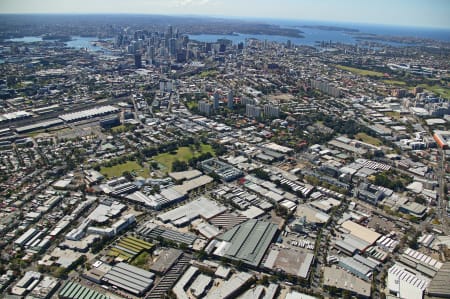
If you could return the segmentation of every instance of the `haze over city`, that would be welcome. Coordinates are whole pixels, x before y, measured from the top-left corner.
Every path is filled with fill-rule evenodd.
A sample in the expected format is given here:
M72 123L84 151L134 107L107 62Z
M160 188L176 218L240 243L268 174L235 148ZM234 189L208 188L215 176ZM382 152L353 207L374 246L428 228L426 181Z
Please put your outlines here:
M96 13L116 13L180 15L196 15L230 17L274 18L279 19L312 20L332 21L350 23L354 22L359 23L385 24L418 27L431 27L450 28L450 2L446 0L399 0L395 1L387 0L379 0L375 1L363 0L284 0L275 2L270 0L251 0L245 1L233 0L92 0L88 2L71 0L67 1L51 0L2 0L0 4L0 12L5 13L73 13L80 14L87 13L91 14Z

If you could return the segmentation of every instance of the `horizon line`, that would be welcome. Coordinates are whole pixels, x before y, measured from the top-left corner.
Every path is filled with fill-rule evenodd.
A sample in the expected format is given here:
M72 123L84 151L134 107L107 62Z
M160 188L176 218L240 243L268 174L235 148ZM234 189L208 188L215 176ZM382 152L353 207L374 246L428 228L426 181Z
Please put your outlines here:
M110 16L132 15L137 16L152 16L177 17L203 18L220 19L228 19L246 21L245 19L264 21L283 21L300 22L304 21L309 22L320 22L342 24L353 26L362 25L385 26L413 28L433 29L444 30L450 30L450 27L446 27L425 25L403 24L381 23L370 22L366 23L354 21L329 20L313 19L303 19L281 18L268 17L248 16L213 15L191 14L175 14L153 13L131 12L0 12L0 15L19 16L47 15L56 16L61 15L84 16L91 16L95 15Z

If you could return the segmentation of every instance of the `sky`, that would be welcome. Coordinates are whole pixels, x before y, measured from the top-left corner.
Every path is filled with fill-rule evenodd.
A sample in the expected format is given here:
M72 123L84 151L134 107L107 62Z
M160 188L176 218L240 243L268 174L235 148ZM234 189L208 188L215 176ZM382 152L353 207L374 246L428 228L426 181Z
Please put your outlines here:
M417 27L437 27L450 29L450 0L0 0L0 13L62 13L79 14L88 13L92 14L99 13L153 14L174 15L193 15L231 17L244 17L282 19L301 20L312 20L351 23L384 24Z

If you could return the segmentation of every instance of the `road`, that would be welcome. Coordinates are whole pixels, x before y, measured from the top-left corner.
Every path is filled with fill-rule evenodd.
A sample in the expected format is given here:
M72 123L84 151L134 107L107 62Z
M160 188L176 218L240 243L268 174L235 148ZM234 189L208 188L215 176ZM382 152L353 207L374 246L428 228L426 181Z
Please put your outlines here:
M448 223L447 206L446 181L446 168L445 170L446 160L445 151L439 148L439 154L441 158L440 160L439 167L437 173L439 185L439 201L437 207L438 210L437 213L439 216L441 224L441 228L442 232L449 232L450 228Z

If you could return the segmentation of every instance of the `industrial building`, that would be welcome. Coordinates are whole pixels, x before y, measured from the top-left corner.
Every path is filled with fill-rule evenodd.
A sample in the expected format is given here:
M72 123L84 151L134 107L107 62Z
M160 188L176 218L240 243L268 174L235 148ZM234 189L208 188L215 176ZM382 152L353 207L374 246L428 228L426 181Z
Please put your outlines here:
M218 256L222 256L230 259L240 261L246 264L254 267L258 267L263 257L270 245L274 240L278 233L277 225L268 222L251 219L239 225L238 225L216 238L221 241L214 246L216 247L214 254Z
M32 117L32 114L28 112L24 111L15 111L17 112L13 112L2 114L0 116L0 123L3 122L13 121L22 119Z
M150 289L154 282L155 274L137 267L121 262L112 267L110 271L109 271L103 276L102 281L133 294L139 296L143 294Z
M182 257L183 251L182 251L178 249L171 248L167 248L169 249L164 249L159 253L157 258L154 262L150 268L151 271L160 275L163 275Z
M226 211L227 209L226 207L204 197L199 198L175 209L169 211L165 213L158 215L158 219L159 219L165 223L170 222L176 226L184 226L188 224L198 217L200 217L207 220L216 216Z
M45 121L44 121L24 126L15 128L15 130L18 134L22 134L33 131L38 130L46 129L54 126L61 125L64 123L61 119L53 119Z
M190 180L186 180L180 185L176 185L171 187L170 189L172 189L176 191L181 194L186 195L190 192L194 190L197 190L202 187L214 181L215 180L211 177L207 175L203 175Z
M429 296L432 296L442 298L450 298L450 262L448 262L444 264L443 265L436 274L430 283L427 290Z
M202 172L198 170L194 169L194 170L183 171L179 172L172 172L168 174L168 176L177 182L181 182L181 181L194 179L201 176L202 174Z
M12 287L11 292L13 294L18 296L22 296L31 291L39 282L41 278L42 274L38 272L32 271L27 271L23 277Z
M159 194L147 195L139 191L134 192L126 196L126 199L131 201L148 207L155 210L160 210L181 201L185 199L185 194L180 192L171 187L168 188L165 188L161 190Z
M241 290L253 280L253 275L245 272L241 272L236 274L235 274L227 281L220 286L221 287L216 288L210 292L209 291L208 295L204 298L209 299L223 298L222 299L236 298L236 296L239 292Z
M324 276L323 285L326 286L335 287L339 289L347 290L352 294L354 294L362 298L370 298L371 292L371 284L351 274L344 270L338 268L332 267L323 267L324 271L323 278Z
M60 284L59 279L51 277L52 276L44 276L43 278L36 287L32 290L28 296L31 298L36 299L50 299L56 291L58 288Z
M91 109L64 114L59 116L59 118L66 122L73 122L82 120L95 117L102 116L114 113L117 113L121 110L117 108L109 105L105 106L97 107Z
M356 253L360 252L364 252L371 244L359 238L349 234L345 235L344 235L343 239L337 240L334 245L337 249L350 256L352 256Z
M418 276L409 271L404 267L397 264L388 269L387 286L390 293L396 296L401 298L416 299L423 299L423 294L428 285L430 281L426 278L422 276Z
M43 234L43 233L34 228L31 228L24 233L18 238L14 241L14 244L18 246L28 246L32 244L32 243L40 237L38 236Z
M372 245L376 242L381 235L380 234L350 220L348 220L343 223L342 222L341 228L347 231L352 235Z
M91 289L77 283L71 280L70 279L61 289L61 290L58 295L58 298L63 299L111 299L110 297Z
M107 255L117 258L123 261L128 261L134 258L142 252L152 250L153 244L142 240L132 236L126 236L118 240L112 245L110 250L108 251Z
M313 208L307 204L302 204L304 205L299 205L296 211L296 217L303 218L305 219L305 221L313 226L320 226L324 224L329 220L330 216L320 211Z
M192 282L194 278L198 271L199 271L197 267L191 266L190 266L183 275L178 281L172 290L177 298L182 299L189 299L189 297L186 292L187 288Z
M206 173L210 173L214 172L215 173L223 180L227 182L231 181L240 177L244 174L243 173L242 171L234 167L215 158L211 158L200 163L202 168Z
M137 233L144 238L148 238L152 240L157 240L161 238L164 240L174 242L180 244L193 245L197 238L195 235L188 233L184 233L180 232L149 222L138 228Z
M438 271L443 265L443 263L429 256L418 251L414 250L410 248L407 248L404 253L400 256L399 261L405 265L420 272L421 273L429 277L434 277Z
M298 277L302 279L307 279L309 275L310 268L314 260L314 256L311 252L293 250L283 249L277 249L273 248L275 249L271 249L265 262L264 263L264 267L275 271L281 271L287 274L293 275Z
M362 263L351 257L341 257L339 261L338 265L342 268L357 276L362 279L367 281L371 279L372 271L372 269L366 265Z

